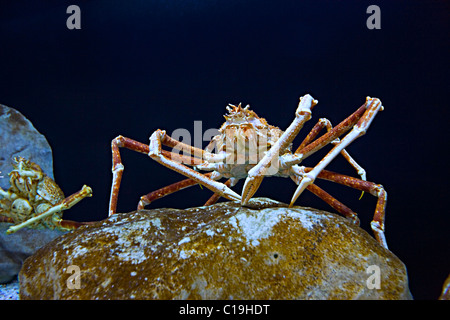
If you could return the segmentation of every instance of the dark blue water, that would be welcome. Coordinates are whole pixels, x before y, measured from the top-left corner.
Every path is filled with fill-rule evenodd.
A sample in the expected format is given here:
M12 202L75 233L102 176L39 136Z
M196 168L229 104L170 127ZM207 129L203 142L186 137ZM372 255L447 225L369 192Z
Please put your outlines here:
M55 178L67 195L87 184L94 189L94 197L83 201L64 215L69 219L90 221L106 218L111 180L111 140L119 134L147 143L151 133L159 127L171 133L179 127L193 132L194 121L202 120L203 130L220 127L227 103L247 103L261 116L284 130L292 121L299 96L308 93L320 101L313 111L313 119L307 124L294 145L298 144L319 118L324 117L337 124L361 105L367 95L379 97L386 109L376 117L366 135L347 149L366 170L368 179L384 186L389 194L386 216L386 235L390 248L406 265L409 271L411 292L416 299L436 299L449 270L448 162L445 156L449 136L446 124L450 114L446 97L449 91L449 3L444 1L376 1L381 11L381 29L369 30L365 24L370 15L365 12L371 1L219 1L204 2L198 1L81 1L77 3L81 11L81 29L69 30L66 26L68 1L23 1L0 5L0 103L17 108L45 135L53 149ZM132 211L141 195L184 178L139 154L124 149L122 153L125 170L119 201L119 211ZM359 201L360 192L323 182L321 186L359 214L364 228L368 230L377 199L366 193ZM202 205L211 194L208 190L194 187L154 203L150 207ZM296 187L289 179L266 178L256 195L289 202ZM305 192L296 204L328 209L327 205ZM337 159L329 169L348 174L355 174L342 159ZM305 165L312 166L320 160L323 153L309 159Z

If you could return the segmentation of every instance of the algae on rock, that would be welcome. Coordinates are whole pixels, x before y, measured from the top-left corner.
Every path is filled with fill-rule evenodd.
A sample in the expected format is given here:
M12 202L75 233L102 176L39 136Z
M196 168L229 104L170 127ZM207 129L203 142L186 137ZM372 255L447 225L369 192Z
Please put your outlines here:
M373 237L341 216L323 211L302 207L287 208L285 204L262 198L250 200L249 206L242 208L238 202L225 202L210 206L185 209L163 209L144 210L117 214L105 220L89 226L84 226L55 240L26 260L20 274L20 299L411 299L405 265L391 252L380 246ZM68 289L71 273L66 270L74 265L80 269L79 290ZM379 288L371 283L371 265L379 268Z

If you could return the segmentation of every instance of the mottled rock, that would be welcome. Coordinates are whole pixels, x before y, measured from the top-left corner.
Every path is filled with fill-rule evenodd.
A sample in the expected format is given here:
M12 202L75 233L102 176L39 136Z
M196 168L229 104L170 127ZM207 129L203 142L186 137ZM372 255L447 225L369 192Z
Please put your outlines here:
M16 277L14 280L6 284L0 284L0 300L19 300L19 285L18 280Z
M45 229L39 230L24 228L11 235L7 235L6 230L13 224L9 223L0 223L0 283L6 283L14 279L18 274L22 266L23 261L28 257L35 253L38 249L57 237L62 235L64 232L56 230Z
M18 111L12 108L0 104L0 167L1 175L6 178L0 179L0 187L6 190L10 187L7 175L13 168L11 164L12 160L15 156L21 156L38 164L46 174L53 179L53 168L52 151L50 146L45 137L37 131L30 121L26 118Z
M392 253L379 245L370 235L344 218L334 214L309 208L299 207L289 208L284 204L262 198L251 200L250 207L242 207L236 202L221 203L210 207L191 208L186 210L166 209L143 210L119 214L90 226L84 226L53 241L26 260L19 275L21 299L411 299L405 265Z

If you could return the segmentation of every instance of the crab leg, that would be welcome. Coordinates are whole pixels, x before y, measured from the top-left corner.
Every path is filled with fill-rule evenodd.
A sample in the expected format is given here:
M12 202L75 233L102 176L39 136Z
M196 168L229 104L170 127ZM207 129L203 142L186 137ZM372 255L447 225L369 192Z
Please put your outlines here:
M316 185L314 184L310 184L305 188L309 191L320 198L334 209L345 217L350 220L357 225L359 225L359 220L356 213L336 199L328 193ZM296 165L290 168L292 173L290 176L293 181L298 185L302 179L304 174L312 170L311 168L300 167Z
M373 219L371 223L371 227L377 240L383 247L388 248L384 233L385 209L387 201L387 194L382 185L377 184L363 180L325 170L322 170L319 174L317 178L327 180L369 193L379 198L378 199ZM323 200L338 212L358 225L359 225L359 220L356 213L316 185L314 184L310 184L305 188ZM305 172L309 172L313 170L313 168L306 168L302 167L303 171L300 171L300 167L293 167L294 176L291 176L292 180L298 184L302 176Z
M116 212L119 191L123 173L124 167L122 163L119 148L124 147L144 154L148 153L148 145L144 144L128 138L122 136L118 136L112 140L111 144L113 165L112 168L113 177L111 189L109 208L109 217Z
M199 183L189 178L184 180L180 181L159 189L149 193L141 197L138 205L137 210L143 209L147 205L156 200L176 192L192 186ZM205 206L211 205L217 202L221 196L215 192L208 200L204 205ZM229 179L224 183L228 188L231 184L231 179ZM209 178L214 173L212 172L204 174Z
M198 184L198 182L189 178L172 184L151 192L141 197L138 205L137 210L143 209L147 205L156 200L181 190L192 186ZM214 173L212 172L205 174L205 176L209 177Z
M312 142L317 135L322 129L326 127L329 133L333 128L331 122L325 118L321 118L313 128L304 140L297 149L295 153L299 154L303 148ZM355 169L362 180L366 180L366 172L350 155L345 149L341 151L341 154L351 165ZM339 138L337 138L331 142L334 146L335 145L340 142Z
M366 98L366 102L353 113L336 126L316 140L308 144L302 148L299 147L295 152L295 154L301 156L301 161L305 159L314 153L346 132L351 128L359 121L366 111L368 107L368 102ZM295 161L289 164L298 164L300 161ZM304 145L304 143L301 144Z
M116 212L119 191L124 168L121 158L119 148L125 148L145 154L149 154L149 145L141 143L132 139L121 136L119 136L112 140L111 147L112 151L113 165L112 167L113 177L111 189L109 209L109 217ZM191 165L198 165L202 163L203 160L192 157L182 155L171 152L165 150L161 150L161 153L166 157L180 163L187 163ZM170 145L174 145L174 139L171 138L165 142Z
M164 133L161 136L161 144L170 147L174 148L177 150L183 150L183 152L187 152L191 155L194 156L193 160L195 164L199 164L203 162L202 160L205 160L209 162L218 162L224 160L224 156L216 154L210 152L214 146L213 147L214 142L212 141L206 148L206 150L201 149L184 143L170 137L164 130L159 130ZM179 157L189 158L189 157L180 155L176 153L171 154ZM181 162L177 158L176 161ZM189 163L189 161L185 161L187 162L182 163ZM165 150L162 150L164 154ZM173 157L170 159L174 159Z
M297 154L301 154L299 151L303 149L306 145L310 144L321 130L326 127L329 133L333 128L330 121L325 118L321 118L312 129L304 140L297 149L296 152ZM366 180L366 171L352 158L348 152L345 149L341 151L341 154L350 164L357 172L357 173L361 178L362 180ZM334 146L341 141L337 138L331 142ZM363 191L360 198L364 195L364 191Z
M278 140L270 149L260 161L260 162L249 171L243 187L241 204L245 205L258 189L265 175L273 165L278 165L278 158L280 150L289 145L294 139L303 126L305 122L311 118L311 109L319 102L313 99L309 94L301 97L295 115L295 119Z
M348 219L352 221L355 225L359 225L359 219L357 216L357 214L350 209L328 193L316 185L314 184L310 184L306 189L314 194L331 206L334 209Z
M320 137L313 141L321 129L323 128L321 124L316 124L295 152L294 155L284 157L282 165L287 168L300 163L308 157L331 142L339 137L357 123L366 111L367 101L352 114L336 126Z
M24 222L14 226L12 226L7 230L7 234L13 233L39 220L49 216L55 213L63 211L69 209L80 201L86 197L92 197L92 190L89 186L84 185L81 190L69 196L59 203L40 214L34 217L29 219Z
M163 165L199 183L214 192L230 200L241 200L241 196L236 193L224 184L216 181L184 165L169 158L162 153L162 141L166 132L158 129L151 135L150 140L149 151L148 155L154 160Z
M295 152L296 154L300 150L304 148L304 147L312 142L322 129L326 127L328 132L332 129L332 127L331 123L328 119L324 118L320 118L299 146Z
M317 177L317 178L331 181L337 183L372 194L374 196L378 197L378 199L373 219L371 223L371 227L378 242L386 248L388 248L384 233L385 209L387 201L387 194L382 185L376 184L372 182L362 180L352 177L336 173L326 170L322 170ZM305 172L315 170L312 168L305 168ZM333 206L330 202L324 199L328 203ZM346 214L338 210L337 211L346 215ZM310 191L312 190L308 187Z
M335 146L312 170L304 175L297 188L291 201L290 206L292 206L296 200L308 185L312 184L318 175L338 154L352 142L359 137L365 134L378 111L383 109L380 99L367 97L366 101L367 109L362 117L348 134L337 144Z
M215 193L205 202L204 206L207 206L215 204L219 199L221 196L219 194ZM232 186L232 179L229 179L224 183L227 187Z

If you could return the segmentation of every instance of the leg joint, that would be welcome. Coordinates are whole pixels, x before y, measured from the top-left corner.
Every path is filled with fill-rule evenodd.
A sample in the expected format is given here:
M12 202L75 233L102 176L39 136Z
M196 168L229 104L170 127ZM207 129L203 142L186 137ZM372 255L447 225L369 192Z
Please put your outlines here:
M116 163L112 171L114 172L112 173L116 173L118 171L123 171L124 169L124 167L122 163Z
M386 197L387 195L387 194L383 186L377 183L371 192L372 195L379 197L383 196Z
M118 146L119 147L123 147L124 143L124 137L121 135L118 136L112 140L111 144L114 145Z

